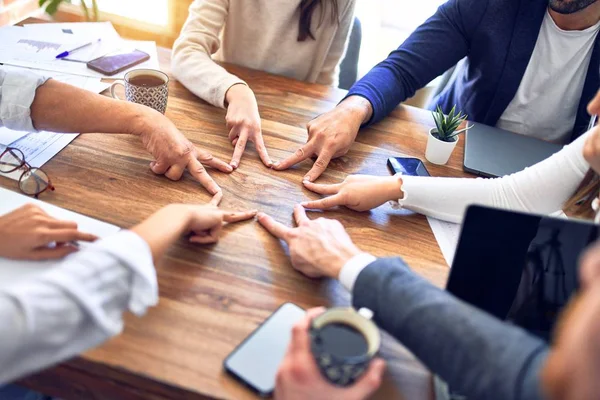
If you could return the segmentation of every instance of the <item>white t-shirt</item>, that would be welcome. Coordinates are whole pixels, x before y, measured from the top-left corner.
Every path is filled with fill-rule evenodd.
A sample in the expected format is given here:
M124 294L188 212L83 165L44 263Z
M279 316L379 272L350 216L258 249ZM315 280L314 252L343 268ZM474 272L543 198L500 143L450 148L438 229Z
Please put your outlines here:
M564 31L557 26L548 11L544 19L536 45L526 71L515 96L497 123L497 127L514 132L558 143L566 143L571 135L587 74L595 41L600 28L600 22L590 28L580 31Z

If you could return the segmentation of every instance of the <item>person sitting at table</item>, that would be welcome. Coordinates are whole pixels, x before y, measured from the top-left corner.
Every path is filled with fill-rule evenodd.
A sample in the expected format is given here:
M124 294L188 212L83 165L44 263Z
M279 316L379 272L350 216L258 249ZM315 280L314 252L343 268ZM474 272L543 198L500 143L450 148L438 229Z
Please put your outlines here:
M163 208L135 227L95 242L80 250L67 243L72 240L93 241L95 237L78 232L75 223L53 219L37 206L30 204L0 217L0 257L24 260L54 258L61 252L68 255L45 272L0 288L0 386L65 360L96 346L121 332L124 324L123 315L127 310L140 317L158 302L157 276L154 266L177 239L188 234L190 243L207 244L218 242L223 224L251 219L257 212L226 212L212 206L173 204ZM49 242L58 242L56 251L48 247Z
M194 0L189 9L189 16L173 48L172 69L176 78L192 92L214 106L227 109L226 124L229 139L234 147L230 165L234 168L238 167L248 141L253 142L262 162L269 167L272 163L262 137L261 122L256 98L250 87L246 83L217 64L215 60L239 65L308 82L329 85L337 85L339 70L338 66L344 54L354 16L355 0L298 0L284 1L262 0Z
M293 155L273 166L279 171L318 154L317 161L304 179L313 182L325 171L331 159L345 155L355 140L361 126L370 125L383 119L400 103L414 95L416 91L464 59L450 83L428 106L434 110L438 105L448 114L454 105L467 114L473 121L558 143L570 143L585 131L588 121L585 107L600 85L600 43L597 36L600 26L600 2L593 0L448 0L398 48L351 88L346 98L332 110L308 123L308 142Z
M167 117L148 107L103 96L26 71L7 70L0 66L0 125L15 130L32 132L41 130L65 133L87 133L128 134L139 136L142 144L155 159L150 165L151 170L172 180L179 180L186 170L212 194L221 197L222 191L206 171L203 164L227 173L233 170L228 164L214 157L208 152L197 147L184 136Z
M558 323L554 342L550 347L545 341L512 324L500 320L460 300L417 275L399 258L376 259L355 246L339 221L321 218L311 221L302 207L296 206L294 213L298 228L289 228L260 212L258 221L274 236L288 243L293 267L311 278L323 277L337 279L352 295L352 304L357 310L364 307L373 311L375 322L407 347L426 367L446 381L450 386L470 399L501 400L570 400L597 399L600 392L600 339L600 241L593 245L581 262L580 276L581 290L574 303L564 311L562 321ZM310 319L320 311L312 311L294 328L287 354L280 366L276 381L275 400L365 399L379 387L384 367L383 360L374 360L366 374L351 388L339 388L327 382L319 370L310 349L309 329Z
M589 160L596 160L588 154L595 150L595 143L600 143L600 136L597 127L586 133L554 155L535 165L512 175L493 179L482 179L405 176L401 175L382 177L362 175L349 176L342 183L329 185L317 184L305 181L305 188L330 197L302 203L304 207L312 209L325 209L337 206L345 206L357 211L366 211L391 201L403 208L442 220L457 223L461 222L466 209L472 204L477 204L513 210L547 214L560 213L563 209L582 217L589 216L591 201L600 193L600 177L590 169ZM590 114L600 114L600 90L588 107Z

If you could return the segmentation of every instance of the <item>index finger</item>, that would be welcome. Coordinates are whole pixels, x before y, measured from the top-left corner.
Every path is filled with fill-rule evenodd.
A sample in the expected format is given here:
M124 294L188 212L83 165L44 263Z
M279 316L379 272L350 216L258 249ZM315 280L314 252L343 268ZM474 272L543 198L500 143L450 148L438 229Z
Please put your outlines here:
M257 210L250 210L252 211L236 212L223 212L223 218L224 222L229 223L234 223L243 221L248 220L256 216L258 212Z
M270 158L267 151L262 134L263 133L259 133L256 137L254 142L256 150L258 153L261 160L265 166L270 167L271 167L273 163Z
M230 164L235 170L240 164L241 159L246 147L248 138L248 133L245 128L240 134L237 139L237 141L234 148L234 152Z
M99 238L94 235L82 232L72 229L61 229L57 230L53 230L49 232L48 237L52 239L52 241L59 243L74 242L80 241L87 242L91 242L95 241Z
M332 208L338 206L345 205L345 202L341 194L336 194L336 195L329 197L324 198L319 200L300 203L304 208L313 209L327 209Z
M313 319L322 314L327 310L323 307L320 307L307 310L305 316L299 322L295 324L292 330L292 336L290 344L290 350L296 352L303 352L307 351L310 347L310 340L308 332Z
M285 237L290 233L292 229L276 221L271 217L263 213L258 213L258 222L270 233L277 238L285 240Z
M311 157L314 152L313 150L313 146L310 142L305 145L299 149L292 155L280 162L273 163L273 168L277 170L283 170L287 169L296 164L307 159L307 158Z
M224 192L220 191L216 193L210 201L209 204L216 207L219 205L223 198L223 193Z
M306 213L305 208L300 205L297 205L294 207L293 214L296 222L299 227L302 223L303 223L311 221L310 220Z
M319 155L316 161L311 169L304 178L304 181L312 182L320 177L322 173L326 170L332 158L332 154L325 150L323 150Z
M195 158L191 158L187 166L187 168L192 176L198 181L213 195L217 194L221 190L220 188L208 173L202 164Z

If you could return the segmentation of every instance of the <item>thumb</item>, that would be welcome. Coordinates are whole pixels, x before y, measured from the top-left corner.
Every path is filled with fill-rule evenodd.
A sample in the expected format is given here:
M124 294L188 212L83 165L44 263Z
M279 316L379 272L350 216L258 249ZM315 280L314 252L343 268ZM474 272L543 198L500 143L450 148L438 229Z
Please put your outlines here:
M158 175L163 175L166 173L170 166L166 163L159 161L154 161L150 163L150 167L152 171L153 172Z
M351 394L348 398L358 399L362 400L368 398L380 387L385 369L385 363L382 359L378 358L371 362L368 369L360 379L351 387L347 389Z

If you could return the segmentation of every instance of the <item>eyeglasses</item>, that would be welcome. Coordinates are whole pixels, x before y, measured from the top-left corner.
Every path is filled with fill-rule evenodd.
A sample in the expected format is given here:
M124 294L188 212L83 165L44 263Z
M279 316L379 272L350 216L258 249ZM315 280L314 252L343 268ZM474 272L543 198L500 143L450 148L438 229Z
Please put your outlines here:
M54 191L55 189L46 173L41 169L32 167L25 161L25 157L20 149L8 147L0 154L0 173L11 173L21 169L24 170L19 179L19 187L22 192L27 195L37 197L48 189Z

